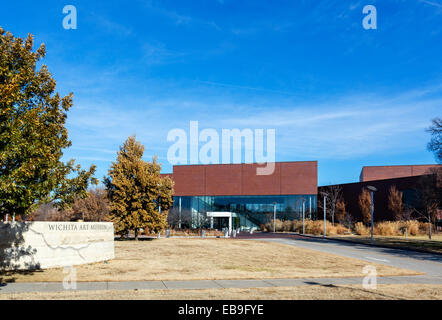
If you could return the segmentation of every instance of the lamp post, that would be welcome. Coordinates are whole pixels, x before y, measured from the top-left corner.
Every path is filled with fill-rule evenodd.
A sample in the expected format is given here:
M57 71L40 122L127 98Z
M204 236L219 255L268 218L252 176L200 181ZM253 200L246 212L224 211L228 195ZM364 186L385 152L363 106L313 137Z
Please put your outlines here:
M371 196L371 243L372 245L374 241L373 238L373 233L374 215L374 203L373 198L374 192L378 191L377 190L374 186L370 186L370 185L366 187L370 190Z
M181 195L179 198L179 221L178 226L180 230L181 228L181 213L182 209L181 202Z
M324 209L323 207L324 211L323 209L324 213L324 229L323 236L325 239L326 235L326 196L324 196Z
M276 231L276 202L273 203L274 209L274 215L273 224L274 234Z
M303 234L305 234L305 198L303 198L302 210L303 220Z

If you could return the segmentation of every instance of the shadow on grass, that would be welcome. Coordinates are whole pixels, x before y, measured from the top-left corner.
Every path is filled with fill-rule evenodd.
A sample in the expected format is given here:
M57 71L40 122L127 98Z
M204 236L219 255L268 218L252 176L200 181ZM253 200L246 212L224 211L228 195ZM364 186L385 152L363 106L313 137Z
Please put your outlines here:
M34 269L32 270L16 270L0 271L0 291L2 286L6 286L7 283L13 283L17 280L16 276L28 275L32 275L36 273L40 273L44 271L41 269Z
M139 237L138 240L135 240L133 236L129 237L130 238L124 237L119 237L117 236L113 239L116 241L122 241L120 242L129 241L133 242L142 241L152 241L158 239L155 237L146 237L148 236Z
M347 289L351 291L355 291L362 292L362 293L374 295L389 299L400 300L408 300L403 298L392 296L381 293L374 291L377 289L370 290L362 288L354 287L350 287L343 285L326 284L313 281L305 281L304 283L311 285L315 285L327 288L334 289Z

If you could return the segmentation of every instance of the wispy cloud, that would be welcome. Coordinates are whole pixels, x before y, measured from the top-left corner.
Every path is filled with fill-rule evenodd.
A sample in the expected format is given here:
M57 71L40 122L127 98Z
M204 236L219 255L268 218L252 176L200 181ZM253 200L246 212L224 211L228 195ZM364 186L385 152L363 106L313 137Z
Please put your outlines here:
M418 1L426 4L437 8L442 9L442 4L432 1L424 0L420 0Z
M237 89L241 89L253 91L258 91L271 93L275 93L284 95L293 96L300 95L293 93L284 91L276 90L272 90L263 88L246 86L236 85L232 84L222 83L210 81L198 80L198 82L205 84L216 86L232 88Z
M172 9L167 8L159 4L158 2L149 0L144 2L145 6L152 11L169 19L177 25L200 25L212 28L218 30L222 30L214 21L193 17L189 15L183 15Z
M167 48L163 43L157 43L146 43L142 46L144 51L146 60L148 64L157 64L172 63L177 62L181 59L189 55L189 53L178 51L171 50Z
M110 154L117 151L119 146L129 135L136 134L138 139L146 146L146 154L151 155L158 154L165 165L169 165L166 159L167 150L171 144L167 139L168 131L177 127L189 131L189 121L198 119L200 128L215 128L221 135L221 129L246 128L276 129L276 160L319 159L347 160L380 154L388 155L425 149L426 134L425 129L429 124L431 118L437 115L442 104L441 89L437 87L412 90L398 95L353 95L333 98L326 103L291 103L284 100L262 101L262 103L250 104L246 102L217 101L208 95L188 97L181 93L166 99L147 99L135 107L123 108L128 102L113 103L112 107L100 103L96 105L89 103L87 112L72 113L68 118L71 133L74 139L73 147L78 146L83 151L75 150L81 159L94 158L98 161L111 160Z
M124 36L128 36L132 34L133 32L132 28L112 20L104 16L97 14L91 14L91 20L95 21L95 22L98 26L106 31L117 35Z

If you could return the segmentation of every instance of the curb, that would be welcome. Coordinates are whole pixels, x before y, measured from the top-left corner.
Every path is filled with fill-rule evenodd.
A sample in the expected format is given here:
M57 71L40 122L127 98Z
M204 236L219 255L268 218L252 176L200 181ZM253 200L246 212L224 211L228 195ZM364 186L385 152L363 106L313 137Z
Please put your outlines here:
M303 234L295 233L291 233L289 234L298 235L304 237L316 239L323 239L341 242L354 243L352 244L364 245L370 247L377 247L382 248L399 250L417 252L429 254L440 255L442 256L442 253L438 252L431 252L426 250L415 248L417 249L402 247L391 246L379 244L372 244L360 242L352 240L342 239L338 238L334 238L319 236Z

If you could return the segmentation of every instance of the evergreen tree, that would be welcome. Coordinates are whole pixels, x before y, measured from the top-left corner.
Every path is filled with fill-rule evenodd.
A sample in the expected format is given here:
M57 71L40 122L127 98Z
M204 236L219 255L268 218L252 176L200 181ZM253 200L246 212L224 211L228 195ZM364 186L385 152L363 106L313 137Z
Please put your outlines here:
M110 208L111 218L114 223L115 229L118 234L125 235L130 229L135 233L135 239L138 239L139 229L147 229L154 232L161 231L167 227L167 214L169 209L173 203L172 197L173 193L173 181L168 177L162 178L160 174L161 168L154 157L152 162L147 162L142 159L145 147L132 136L127 139L118 153L116 162L112 163L109 173L109 177L105 178L104 182L106 186L110 203Z
M388 207L391 212L393 212L394 219L400 221L400 220L404 220L404 213L406 213L406 211L404 211L404 207L402 199L403 195L402 191L401 193L394 185L389 188L388 199Z

